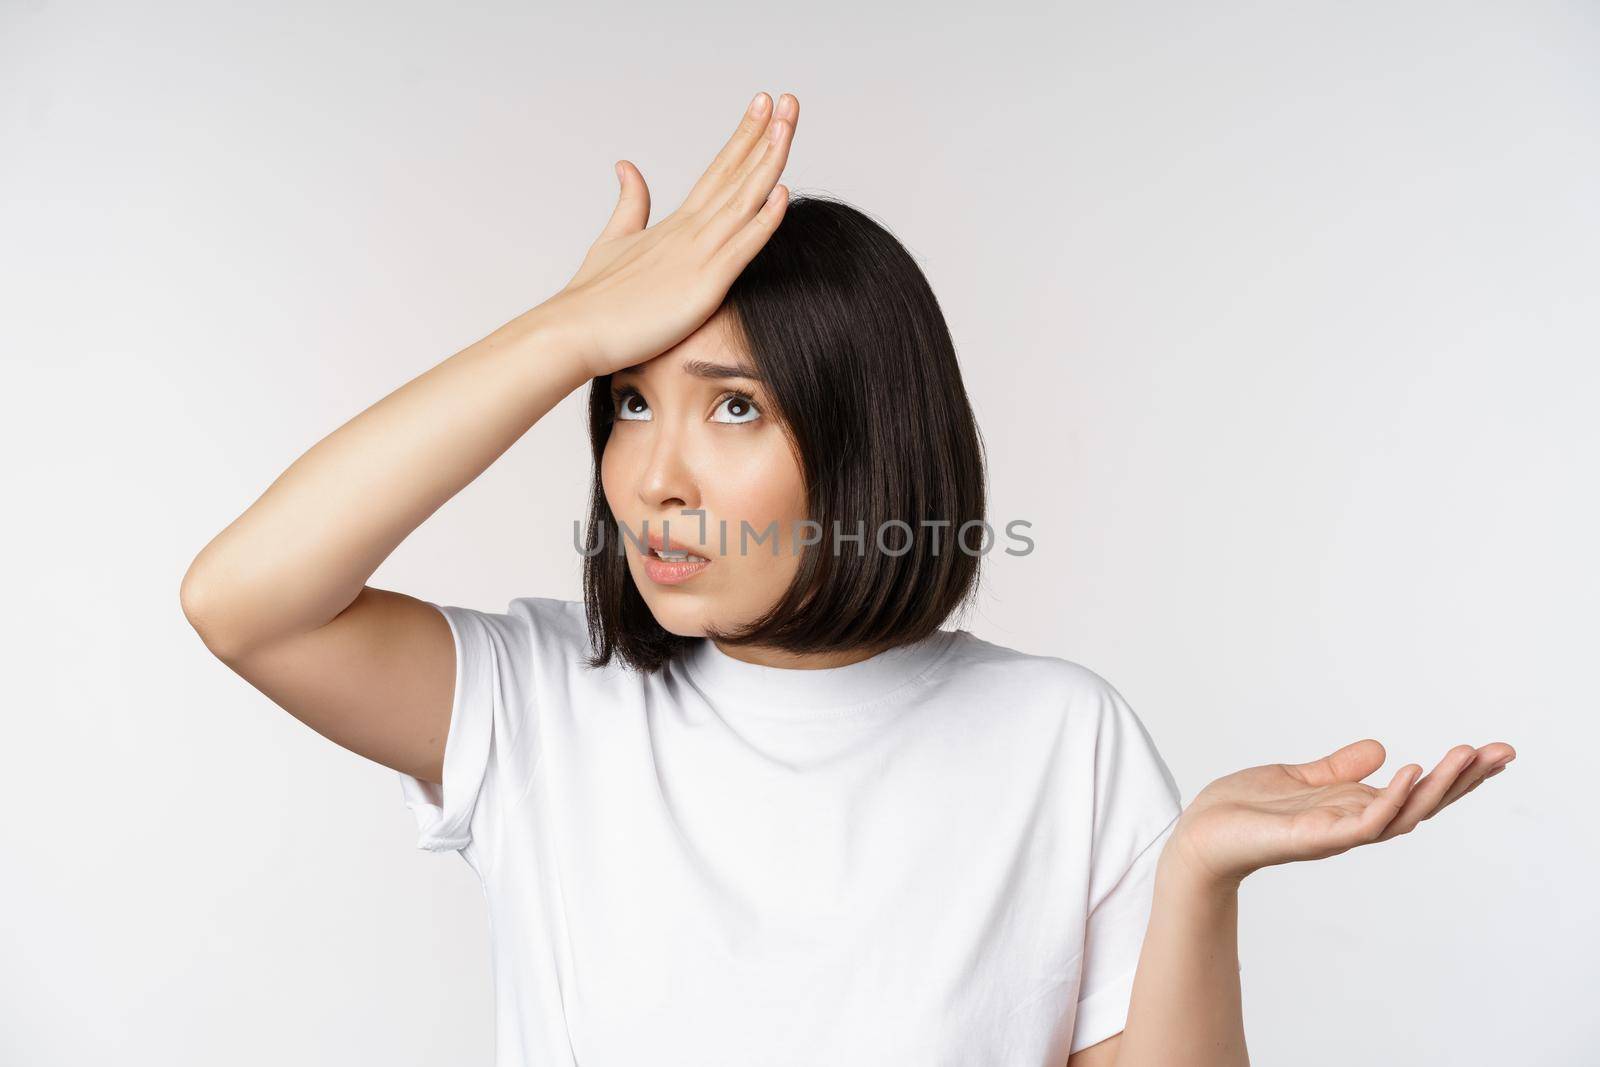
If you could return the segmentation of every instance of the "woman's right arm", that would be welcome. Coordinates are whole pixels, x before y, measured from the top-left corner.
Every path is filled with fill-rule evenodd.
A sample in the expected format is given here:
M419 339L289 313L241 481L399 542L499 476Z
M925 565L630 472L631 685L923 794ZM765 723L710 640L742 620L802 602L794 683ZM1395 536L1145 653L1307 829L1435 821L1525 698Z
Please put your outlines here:
M558 313L540 305L388 394L314 445L281 475L252 506L203 548L182 580L182 609L208 648L234 671L320 734L386 766L438 782L454 681L454 647L445 617L420 599L366 586L369 576L416 527L487 468L545 414L591 376Z
M454 645L446 619L425 601L365 585L377 568L416 527L482 472L563 398L590 379L642 362L674 346L714 314L732 283L777 228L787 203L787 190L777 184L791 143L799 103L786 93L774 117L770 99L762 92L679 208L648 228L650 196L642 175L626 161L618 165L619 197L615 210L572 281L559 293L384 397L303 453L243 514L206 545L184 575L179 596L186 616L211 652L268 697L322 735L387 767L440 782L454 687Z

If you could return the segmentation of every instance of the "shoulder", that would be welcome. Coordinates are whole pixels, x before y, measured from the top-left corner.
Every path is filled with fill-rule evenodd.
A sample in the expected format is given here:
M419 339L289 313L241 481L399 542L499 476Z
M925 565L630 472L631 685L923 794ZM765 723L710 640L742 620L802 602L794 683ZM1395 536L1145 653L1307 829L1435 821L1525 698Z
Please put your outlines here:
M505 613L525 626L532 637L540 642L563 646L575 646L581 644L586 650L589 640L586 607L581 601L539 596L522 596L510 599Z
M1105 677L1081 663L1064 657L1023 651L983 639L963 630L952 654L949 670L982 690L1008 699L1098 718L1122 703L1121 695Z
M458 656L458 675L481 672L498 677L500 685L508 691L527 691L585 662L590 652L586 611L583 602L549 597L524 596L511 599L503 611L492 611L456 605L436 604L449 621L456 640Z
M1092 762L1096 778L1116 778L1131 766L1146 768L1164 788L1176 789L1170 772L1160 757L1152 732L1119 689L1100 672L1066 657L1026 652L987 641L962 631L951 672L973 703L1055 738L1062 753Z
M471 643L488 638L507 651L565 653L589 643L585 606L580 602L556 598L525 596L511 599L504 611L491 611L459 605L433 602L449 621L459 640Z
M533 670L593 682L622 677L630 673L624 670L616 657L603 667L591 667L588 662L595 649L586 606L584 601L542 596L518 596L509 601L505 614L516 622L523 635L525 654L532 662Z
M1114 858L1131 856L1171 822L1182 808L1180 786L1145 723L1107 677L1079 662L1060 656L1029 653L980 639L964 631L956 657L966 705L981 707L995 721L1015 730L1017 737L1064 768L1064 778L1078 811L1091 820L1097 854Z

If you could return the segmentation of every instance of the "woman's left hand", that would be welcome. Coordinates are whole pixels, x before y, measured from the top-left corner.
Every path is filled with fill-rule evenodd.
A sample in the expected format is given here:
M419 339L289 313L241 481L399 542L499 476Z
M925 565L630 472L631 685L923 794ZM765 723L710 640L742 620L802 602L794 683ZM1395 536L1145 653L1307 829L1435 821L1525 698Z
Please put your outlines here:
M1202 879L1233 886L1260 867L1333 856L1352 848L1402 835L1502 770L1517 755L1511 745L1499 741L1480 748L1455 746L1420 783L1421 765L1408 764L1399 769L1387 787L1377 788L1360 781L1380 768L1387 757L1382 743L1370 738L1351 743L1321 759L1301 764L1271 764L1245 769L1216 780L1199 793L1182 814L1166 849Z

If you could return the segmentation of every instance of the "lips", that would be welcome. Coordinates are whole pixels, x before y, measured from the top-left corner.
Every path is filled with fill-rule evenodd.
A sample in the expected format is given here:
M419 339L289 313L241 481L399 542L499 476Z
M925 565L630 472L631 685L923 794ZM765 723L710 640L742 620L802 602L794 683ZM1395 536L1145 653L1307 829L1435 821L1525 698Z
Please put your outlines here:
M711 559L693 552L679 542L663 538L658 534L651 534L647 540L647 547L643 552L643 570L649 580L659 586L675 586L688 582L711 565Z
M664 561L675 563L692 563L709 562L709 558L694 552L687 546L673 539L664 539L660 533L651 532L647 538L648 550L645 555Z

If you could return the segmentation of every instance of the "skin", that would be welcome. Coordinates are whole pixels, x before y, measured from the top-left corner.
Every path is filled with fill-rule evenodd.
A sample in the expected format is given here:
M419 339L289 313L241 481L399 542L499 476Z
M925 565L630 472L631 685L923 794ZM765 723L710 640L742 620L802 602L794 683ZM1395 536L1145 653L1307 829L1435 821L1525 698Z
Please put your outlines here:
M571 280L559 292L390 393L313 445L195 557L179 586L182 609L208 650L273 701L329 739L382 765L440 782L453 693L454 649L446 620L423 600L367 584L378 567L415 528L476 478L559 402L594 378L633 367L654 392L667 431L625 429L630 443L608 461L607 487L629 517L644 510L649 479L659 479L656 511L686 493L731 513L733 505L704 485L713 471L696 460L688 489L679 460L649 441L708 443L707 429L684 430L690 395L665 372L690 352L702 352L716 330L703 329L722 304L728 288L778 227L789 193L779 182L799 116L797 99L759 94L678 208L650 226L650 192L640 172L627 160L617 162L617 205ZM697 612L718 620L746 613L748 601L689 609L693 597L673 596L673 626L691 626ZM771 436L718 424L725 442ZM769 449L773 471L788 470Z
M1249 1063L1243 1026L1237 945L1238 893L1243 878L1269 865L1321 859L1404 835L1505 769L1517 755L1509 743L1453 746L1424 778L1420 764L1402 766L1384 787L1361 782L1386 762L1383 744L1369 738L1350 743L1320 759L1300 764L1269 764L1241 770L1208 784L1184 810L1159 859L1153 903L1123 1032L1069 1057L1069 1067L1241 1067Z
M738 345L724 310L668 352L615 374L611 383L618 416L602 457L601 476L606 499L616 519L642 541L646 532L664 533L691 552L713 562L685 583L657 583L646 571L643 552L631 539L622 541L631 575L655 618L671 633L702 637L709 627L724 631L753 621L775 603L793 580L799 562L794 543L798 523L808 516L804 481L795 451L749 357ZM722 645L718 647L746 661L792 668L832 666L865 658L865 651L840 655L789 654L777 649ZM738 376L713 375L717 367L744 371ZM753 536L774 529L776 537L757 544ZM740 536L747 525L752 535L741 551Z
M550 298L390 393L313 445L195 557L179 587L182 610L210 651L268 698L332 741L392 769L439 783L453 695L454 648L446 620L423 600L368 585L373 572L416 527L470 483L566 396L603 374L637 391L650 417L617 424L602 458L602 487L616 517L636 532L677 516L671 536L715 561L691 582L668 587L650 581L631 542L627 549L634 580L661 625L684 636L742 624L771 605L792 577L796 560L787 543L738 554L739 522L763 531L775 519L784 538L805 512L801 469L760 383L743 377L712 380L693 372L696 361L751 365L718 313L729 287L781 222L789 192L779 183L800 111L795 97L760 93L677 210L650 226L650 192L636 166L618 161L618 204L569 284ZM1360 782L1385 762L1382 745L1366 738L1310 764L1253 767L1214 781L1185 809L1160 858L1155 897L1124 1032L1070 1057L1069 1067L1236 1067L1247 1062L1240 1008L1236 938L1238 885L1248 874L1270 865L1321 858L1403 834L1491 776L1515 753L1507 743L1455 750L1419 784L1420 765L1408 764L1382 789ZM772 649L725 647L727 654L767 665L800 668L837 666L869 655L785 656ZM709 537L678 514L684 508L705 510ZM730 552L715 551L719 519L728 521ZM729 404L728 392L739 391L752 405Z

